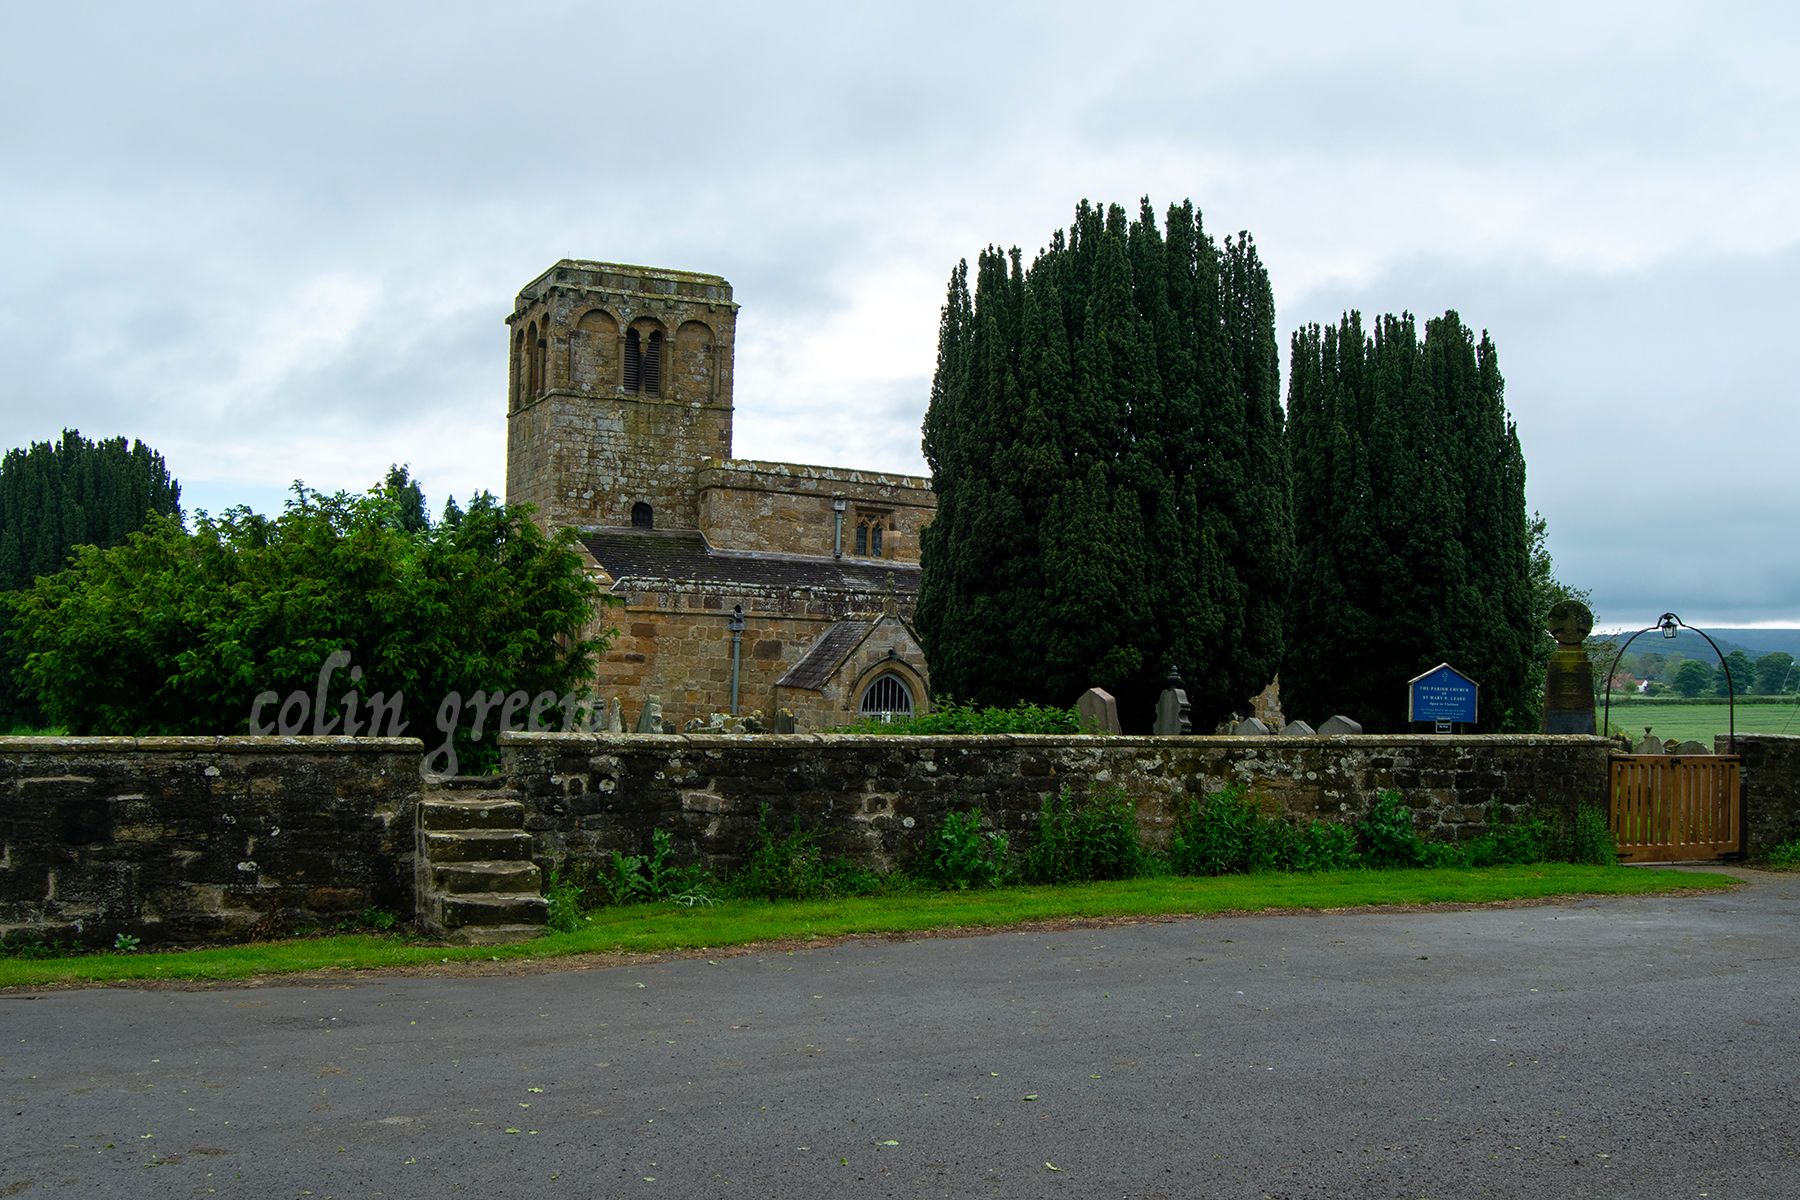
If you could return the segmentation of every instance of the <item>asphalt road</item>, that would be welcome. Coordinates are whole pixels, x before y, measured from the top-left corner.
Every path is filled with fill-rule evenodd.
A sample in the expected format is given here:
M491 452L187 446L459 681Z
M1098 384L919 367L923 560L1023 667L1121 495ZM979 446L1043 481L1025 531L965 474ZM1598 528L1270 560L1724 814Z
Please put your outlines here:
M1800 1197L1800 876L1761 876L1734 894L1469 911L1251 917L897 942L532 974L177 991L107 990L0 996L0 1196L495 1197L886 1196L1359 1197Z

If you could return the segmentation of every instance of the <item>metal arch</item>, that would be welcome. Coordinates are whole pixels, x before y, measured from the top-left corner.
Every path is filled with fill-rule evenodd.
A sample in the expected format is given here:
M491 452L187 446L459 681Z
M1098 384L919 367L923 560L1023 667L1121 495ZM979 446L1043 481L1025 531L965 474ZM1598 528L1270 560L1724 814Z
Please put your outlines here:
M1665 612L1659 618L1658 622L1633 634L1617 651L1603 682L1606 697L1602 730L1610 730L1610 703L1612 679L1622 656L1636 638L1652 630L1675 628L1685 628L1703 636L1718 658L1728 686L1728 742L1732 753L1736 753L1735 730L1735 686L1728 663L1712 638L1703 630L1686 624L1674 612Z

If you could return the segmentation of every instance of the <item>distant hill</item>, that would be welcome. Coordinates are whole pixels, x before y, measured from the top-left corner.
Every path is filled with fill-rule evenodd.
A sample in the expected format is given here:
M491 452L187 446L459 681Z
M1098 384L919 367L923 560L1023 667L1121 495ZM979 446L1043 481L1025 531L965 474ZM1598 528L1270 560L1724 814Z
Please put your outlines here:
M1785 651L1800 659L1800 628L1744 628L1720 627L1705 630L1718 645L1722 653L1728 655L1735 650L1742 650L1753 660L1771 652ZM1643 634L1632 646L1632 655L1652 650L1679 657L1700 659L1707 662L1717 661L1715 655L1702 636L1683 628L1674 639L1665 639L1655 631ZM1630 632L1611 635L1608 639L1616 645L1631 636Z

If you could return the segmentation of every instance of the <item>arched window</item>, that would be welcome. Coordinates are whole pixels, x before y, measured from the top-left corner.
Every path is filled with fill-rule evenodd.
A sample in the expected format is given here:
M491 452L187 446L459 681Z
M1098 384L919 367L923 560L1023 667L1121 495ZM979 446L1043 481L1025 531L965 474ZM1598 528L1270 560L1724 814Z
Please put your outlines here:
M640 501L634 504L631 514L631 523L634 528L653 529L653 510L651 505L646 502Z
M642 374L642 346L639 331L634 328L628 330L625 339L623 366L623 389L628 392L638 392L641 386Z
M528 364L526 387L527 398L535 398L542 392L544 385L544 370L547 327L542 332L534 321L528 328L526 336L526 352Z
M863 694L859 704L859 715L887 720L895 716L910 716L913 711L913 698L909 687L900 676L892 672L882 674L872 681Z
M643 363L643 392L652 395L661 394L661 371L663 340L663 334L659 331L652 331L649 335Z

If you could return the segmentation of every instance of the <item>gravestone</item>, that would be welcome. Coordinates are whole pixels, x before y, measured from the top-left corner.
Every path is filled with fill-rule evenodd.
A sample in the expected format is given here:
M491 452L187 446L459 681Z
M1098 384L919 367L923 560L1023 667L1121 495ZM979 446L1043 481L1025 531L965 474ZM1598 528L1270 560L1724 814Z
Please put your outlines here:
M1584 642L1593 629L1592 611L1578 601L1566 600L1552 606L1546 627L1557 643L1546 668L1544 709L1542 732L1554 734L1596 734L1597 728L1594 701L1593 669Z
M791 709L783 708L778 710L775 720L775 732L779 734L793 734L797 732L798 722L794 713Z
M659 733L664 731L664 721L659 698L648 696L635 727L636 733Z
M1645 727L1645 736L1635 749L1636 754L1665 754L1664 744L1653 736L1652 727Z
M1233 731L1234 736L1244 737L1251 736L1268 736L1271 732L1268 726L1260 718L1252 716L1241 721Z
M1361 724L1343 715L1335 715L1322 723L1317 732L1322 735L1344 735L1361 734L1363 730Z
M1123 731L1119 721L1116 699L1108 692L1099 688L1090 688L1079 697L1075 705L1080 730L1084 733L1107 734L1118 734Z
M624 729L622 703L616 694L611 700L607 710L605 727L607 732L615 734L622 733Z
M1306 722L1302 720L1295 720L1286 724L1280 731L1282 736L1307 736L1314 735L1316 731Z
M1710 755L1714 751L1698 740L1686 740L1677 745L1673 753L1679 755Z
M1154 731L1157 735L1169 735L1188 734L1192 733L1191 708L1176 668L1171 665L1165 686L1157 704Z

